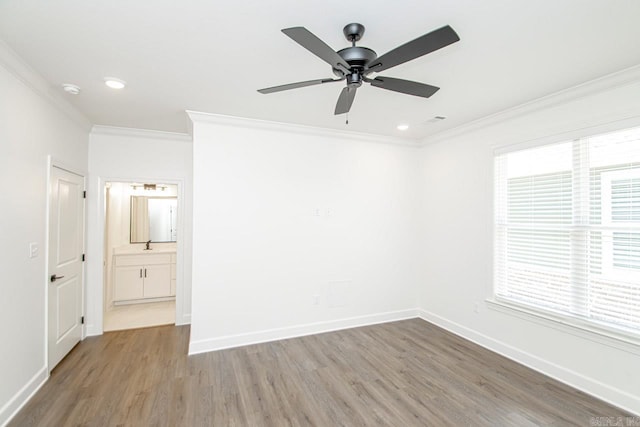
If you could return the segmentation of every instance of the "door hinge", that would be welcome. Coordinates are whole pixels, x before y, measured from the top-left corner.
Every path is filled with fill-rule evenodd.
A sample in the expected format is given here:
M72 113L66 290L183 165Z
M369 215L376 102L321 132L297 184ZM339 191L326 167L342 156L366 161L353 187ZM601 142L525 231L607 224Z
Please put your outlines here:
M83 198L86 199L87 192L85 191L83 191Z
M85 254L82 254L82 262L86 261L85 260Z
M85 318L83 315L81 318L81 324L84 324L85 322Z

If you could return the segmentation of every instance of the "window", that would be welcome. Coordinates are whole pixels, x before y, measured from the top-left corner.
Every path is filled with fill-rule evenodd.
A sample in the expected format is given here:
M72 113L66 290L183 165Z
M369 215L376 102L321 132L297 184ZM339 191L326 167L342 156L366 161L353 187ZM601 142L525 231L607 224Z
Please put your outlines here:
M497 154L495 160L495 300L518 304L566 318L570 322L587 323L607 329L613 329L640 337L640 128L623 131L534 148Z

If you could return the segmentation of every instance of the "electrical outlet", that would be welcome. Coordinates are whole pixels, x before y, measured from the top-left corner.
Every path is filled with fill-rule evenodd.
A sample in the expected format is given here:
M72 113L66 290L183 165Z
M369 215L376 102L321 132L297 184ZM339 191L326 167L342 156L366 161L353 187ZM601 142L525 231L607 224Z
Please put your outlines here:
M313 296L313 305L319 305L320 301L320 295L316 294L314 295Z
M474 311L475 313L479 313L479 304L477 301L474 305Z

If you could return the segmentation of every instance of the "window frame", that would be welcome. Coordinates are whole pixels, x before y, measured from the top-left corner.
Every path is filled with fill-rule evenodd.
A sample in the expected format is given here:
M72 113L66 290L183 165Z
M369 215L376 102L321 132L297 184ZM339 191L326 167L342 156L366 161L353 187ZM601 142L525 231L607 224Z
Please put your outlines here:
M507 202L499 200L498 185L507 185L506 180L502 183L498 183L497 166L497 159L510 153L557 144L565 142L578 141L586 142L589 137L626 130L638 127L640 123L632 122L622 127L594 127L601 130L588 132L578 131L567 133L571 138L554 136L503 146L494 146L493 161L493 212L492 219L493 257L493 279L490 287L490 295L485 300L489 309L515 316L578 336L640 355L640 329L611 326L605 322L600 322L596 319L573 314L569 312L557 311L550 308L541 308L497 295L499 279L498 268L498 246L504 243L499 235L498 228L502 226L503 230L507 229L508 225L506 209L499 209L499 204ZM587 232L591 229L588 224L579 222L571 224L570 228ZM500 219L499 215L506 216ZM624 228L628 228L628 222Z

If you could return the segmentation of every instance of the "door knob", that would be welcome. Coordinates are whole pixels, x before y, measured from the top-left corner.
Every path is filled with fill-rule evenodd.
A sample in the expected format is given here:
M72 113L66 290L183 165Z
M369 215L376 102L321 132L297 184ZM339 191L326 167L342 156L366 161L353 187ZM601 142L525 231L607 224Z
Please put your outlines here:
M56 280L64 278L63 274L62 276L58 276L55 274L54 274L50 277L50 281L53 282L57 281Z

